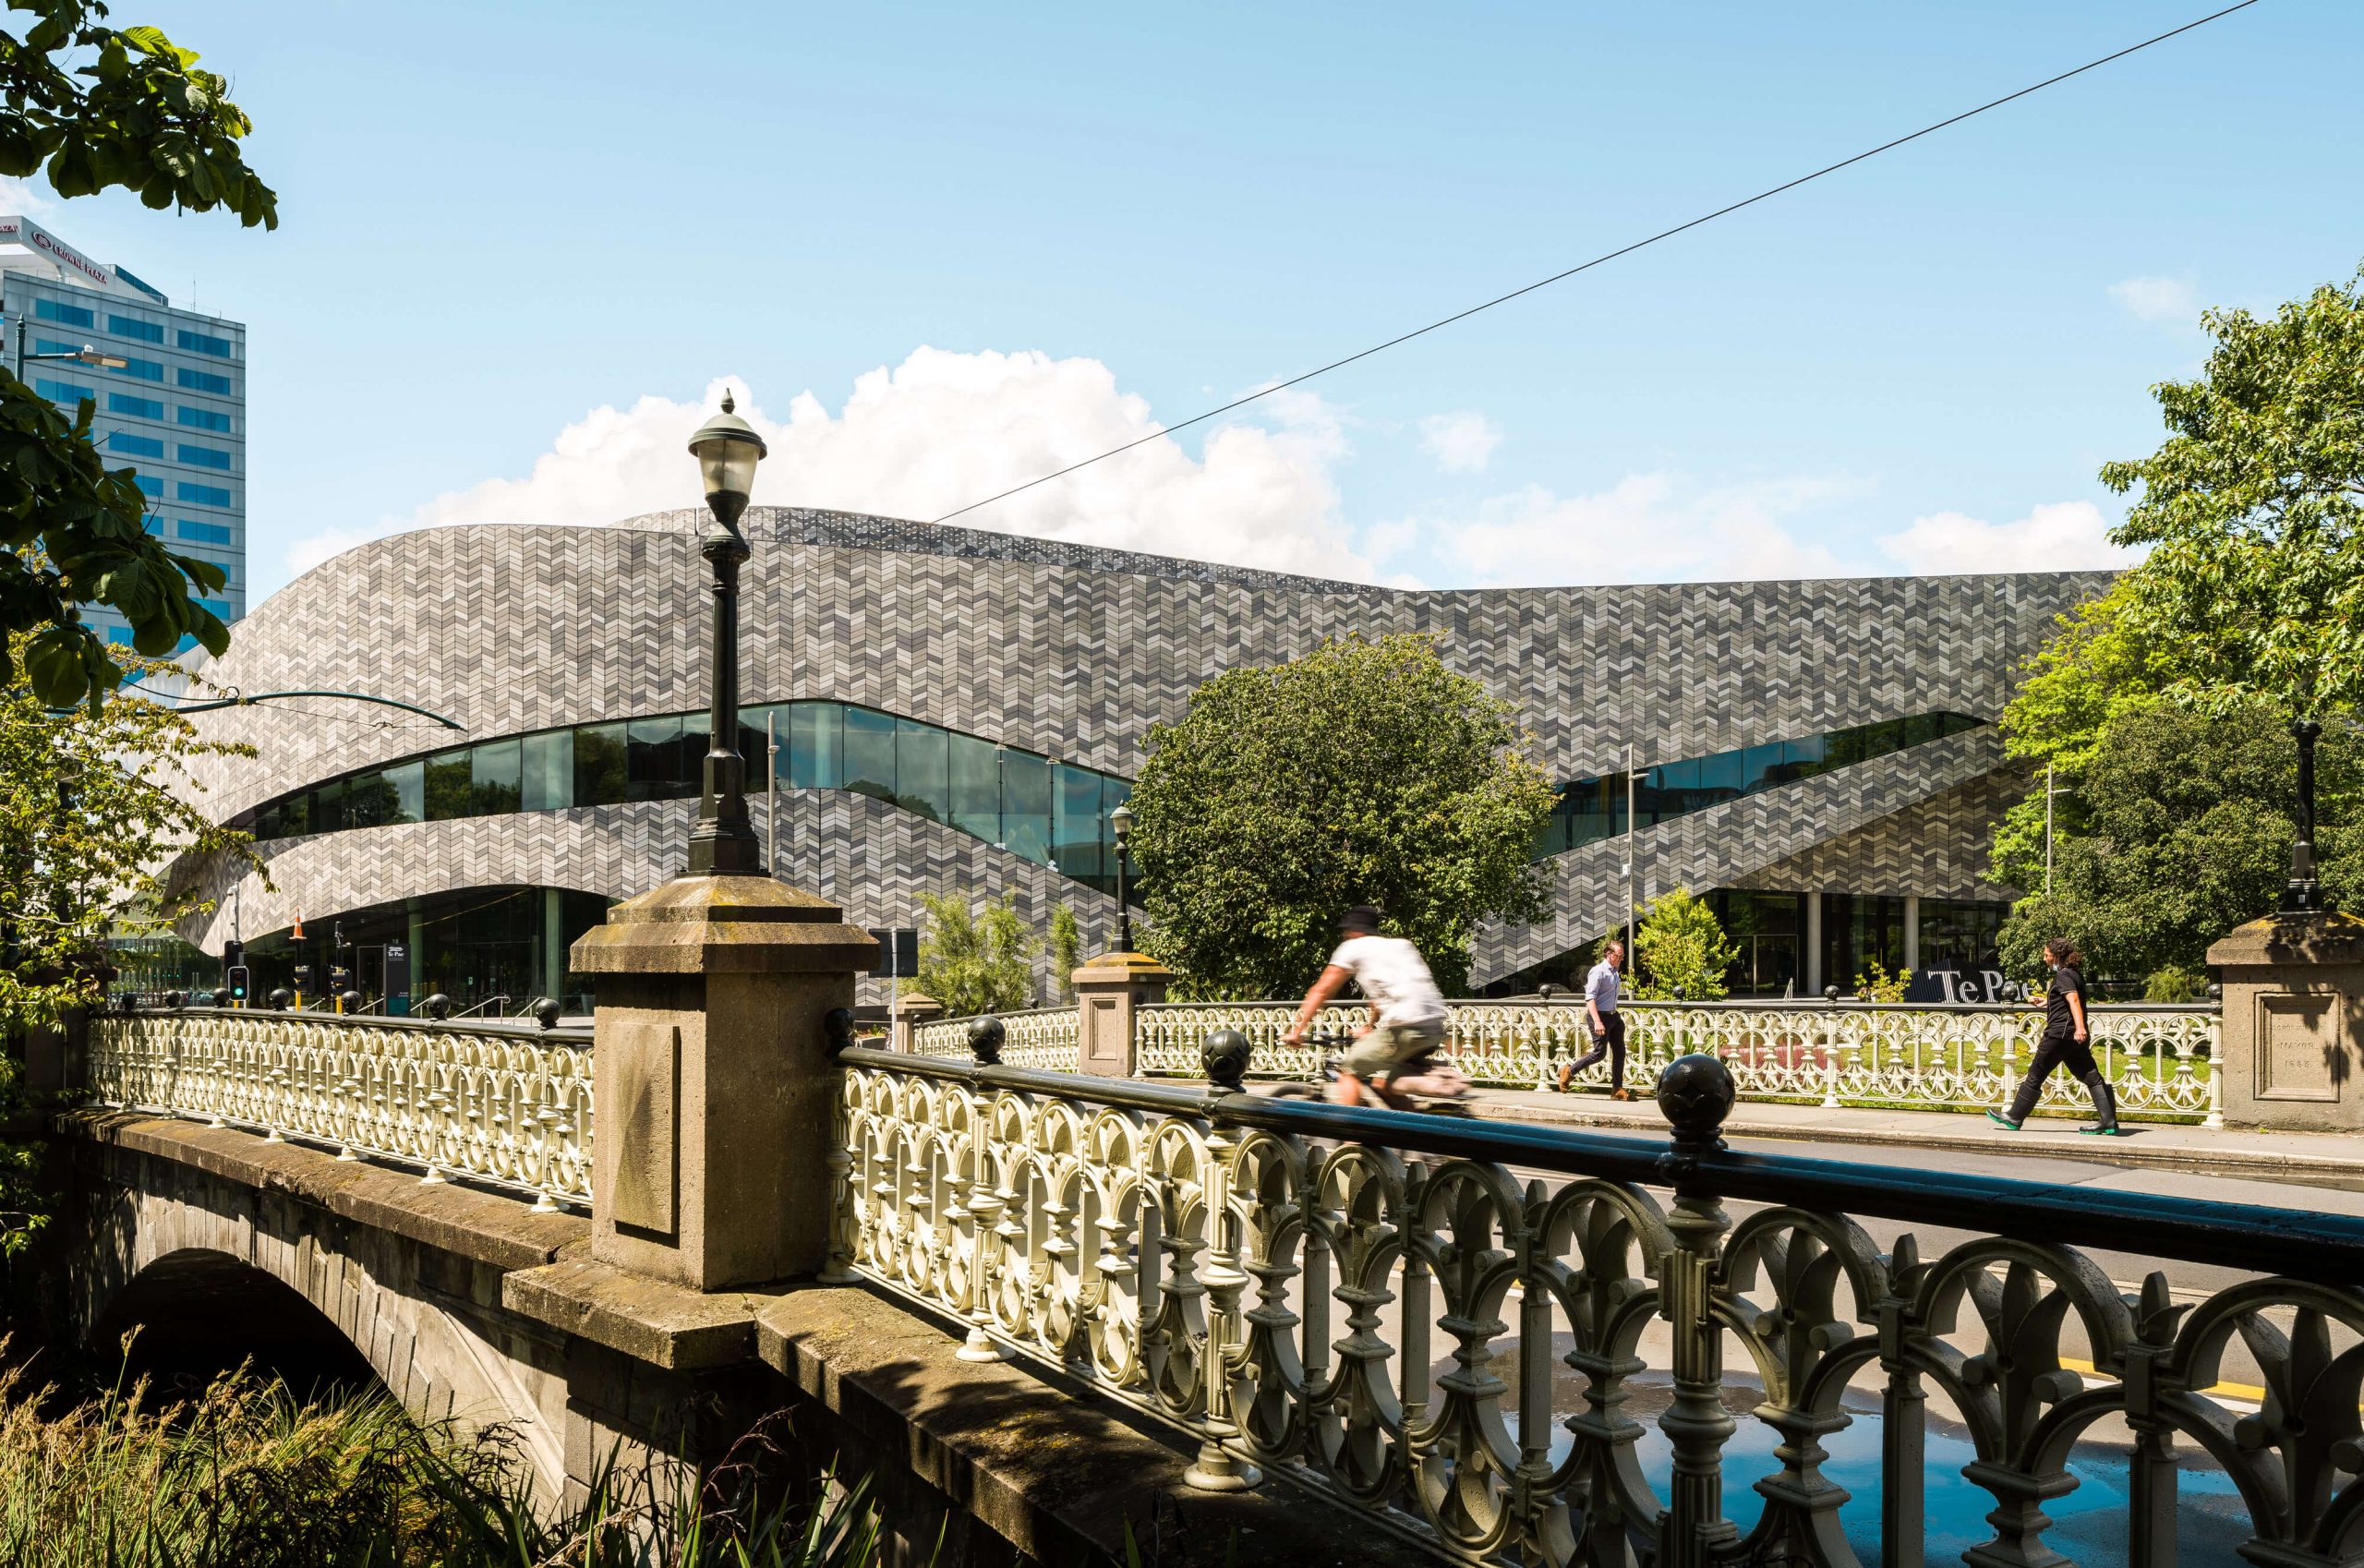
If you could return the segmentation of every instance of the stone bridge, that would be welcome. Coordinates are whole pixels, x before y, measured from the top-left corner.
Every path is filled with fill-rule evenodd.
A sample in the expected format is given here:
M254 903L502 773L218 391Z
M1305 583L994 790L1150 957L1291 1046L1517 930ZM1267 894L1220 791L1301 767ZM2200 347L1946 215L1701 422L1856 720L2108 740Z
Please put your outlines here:
M1332 1107L1243 1092L1254 1047L1235 1030L1209 1036L1192 1083L1021 1069L997 1062L1001 1030L979 1030L972 1061L854 1045L848 1003L871 946L827 904L762 877L683 877L617 908L572 958L600 979L595 1035L211 1009L98 1019L30 1054L30 1086L51 1096L67 1212L53 1235L77 1327L97 1342L139 1325L163 1354L225 1346L355 1355L416 1412L513 1428L545 1493L579 1499L602 1477L663 1496L763 1427L790 1479L870 1475L899 1562L1122 1562L1128 1533L1165 1563L1637 1565L1921 1563L1940 1439L1979 1498L1973 1562L2034 1568L2097 1443L2125 1473L2107 1561L2169 1565L2190 1528L2214 1531L2182 1559L2346 1568L2364 1555L2364 1217L1726 1150L1719 1134L1737 1075L1715 1055L1682 1055L1658 1075L1667 1140ZM1874 1422L1880 1465L1842 1482L1835 1434ZM2223 1475L2221 1508L2178 1511L2187 1471ZM2254 1011L2259 976L2234 975L2226 1010ZM1771 1449L1731 1443L1745 1417L1776 1434Z

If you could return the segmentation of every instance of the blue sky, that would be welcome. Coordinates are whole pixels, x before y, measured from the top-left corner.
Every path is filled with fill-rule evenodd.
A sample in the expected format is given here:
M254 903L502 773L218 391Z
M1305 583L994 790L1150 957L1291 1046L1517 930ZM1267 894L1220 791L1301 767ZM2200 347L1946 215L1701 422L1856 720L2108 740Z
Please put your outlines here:
M682 440L718 378L747 388L777 440L757 499L934 515L1101 443L1164 424L2201 14L2206 3L1580 6L758 6L686 13L593 4L125 4L118 21L155 21L233 76L283 219L274 235L107 197L38 210L64 238L250 327L250 579L255 601L342 542L427 521L601 521L696 499ZM1433 584L1615 581L2095 564L2117 508L2093 471L2158 440L2149 384L2198 368L2201 304L2269 304L2353 270L2364 253L2363 6L2267 0L2192 34L1276 399L963 522L1345 575Z

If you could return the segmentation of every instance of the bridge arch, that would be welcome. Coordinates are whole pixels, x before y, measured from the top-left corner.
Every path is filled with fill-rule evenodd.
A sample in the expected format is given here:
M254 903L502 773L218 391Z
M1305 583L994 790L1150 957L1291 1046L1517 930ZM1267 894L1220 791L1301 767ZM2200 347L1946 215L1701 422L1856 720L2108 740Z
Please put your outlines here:
M339 1216L288 1190L259 1188L176 1162L115 1148L77 1194L68 1238L68 1306L74 1330L101 1355L113 1354L125 1330L141 1328L139 1361L165 1368L185 1352L188 1368L251 1353L259 1365L351 1378L365 1368L419 1418L454 1420L466 1429L504 1423L515 1431L539 1496L556 1499L563 1488L567 1396L562 1342L500 1310L499 1269L436 1247L433 1239Z

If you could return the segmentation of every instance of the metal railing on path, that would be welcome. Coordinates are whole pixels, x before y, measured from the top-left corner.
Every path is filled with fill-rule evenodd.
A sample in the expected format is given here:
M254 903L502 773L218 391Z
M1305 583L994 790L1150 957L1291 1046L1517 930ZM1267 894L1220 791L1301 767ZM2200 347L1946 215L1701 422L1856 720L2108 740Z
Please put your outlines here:
M1628 1085L1645 1094L1669 1062L1697 1052L1723 1060L1743 1098L1893 1108L1974 1110L2008 1105L2043 1031L2042 1012L2030 1007L1743 1002L1714 1003L1627 1002ZM2128 1118L2224 1123L2216 1069L2220 1009L2211 1006L2097 1006L2090 1010L2093 1049ZM1590 1051L1588 1017L1581 1001L1529 1002L1453 1001L1448 1048L1462 1069L1480 1085L1526 1089L1552 1088L1561 1066ZM1295 1003L1162 1004L1141 1007L1135 1030L1137 1070L1148 1077L1196 1077L1201 1043L1217 1029L1237 1030L1250 1041L1260 1077L1312 1079L1321 1066L1316 1050L1281 1045ZM2061 1073L2048 1080L2040 1104L2067 1109L2088 1105L2084 1088ZM1333 1003L1317 1020L1322 1032L1345 1032L1369 1017L1365 1003ZM1610 1071L1605 1061L1577 1075L1579 1084L1605 1087ZM966 1020L947 1020L932 1027L948 1031Z
M1009 1066L1044 1070L1074 1070L1078 1065L1079 1048L1079 1019L1077 1008L1070 1005L987 1015L998 1019L1005 1030L1000 1058ZM971 1054L971 1028L979 1020L975 1017L930 1020L913 1027L914 1055L966 1060Z
M533 1194L541 1209L591 1201L593 1121L591 1031L249 1009L199 1009L92 1016L88 1028L87 1088L98 1104L201 1120L333 1148L341 1158L376 1158L420 1168L428 1182L462 1176Z
M2103 1427L2132 1437L2121 1506L2128 1563L2175 1562L2179 1456L2197 1453L2229 1474L2249 1562L2330 1566L2363 1553L2364 1218L1726 1150L1718 1135L1738 1078L1719 1057L1684 1056L1657 1075L1670 1142L1264 1098L1240 1091L1251 1058L1214 1054L1212 1085L1097 1079L857 1048L844 1051L831 1277L866 1280L966 1323L965 1358L1025 1357L1149 1413L1198 1442L1192 1484L1223 1490L1285 1475L1464 1562L1854 1565L1872 1507L1882 1562L1918 1568L1930 1500L1931 1394L1956 1411L1975 1455L1960 1473L1993 1499L1974 1562L2050 1564L2045 1507L2077 1488L2070 1451ZM2157 1273L2126 1294L2083 1248L2238 1271L2194 1298ZM1825 1464L1871 1399L1879 1426L1876 1498L1858 1506ZM1767 1457L1743 1458L1726 1393L1728 1345L1779 1441ZM2266 1393L2252 1410L2212 1394L2233 1354L2249 1357ZM1970 1233L1930 1256L1909 1231L1878 1247L1867 1220ZM1728 1487L1763 1500L1748 1531L1726 1514ZM1759 1205L1734 1223L1726 1200Z

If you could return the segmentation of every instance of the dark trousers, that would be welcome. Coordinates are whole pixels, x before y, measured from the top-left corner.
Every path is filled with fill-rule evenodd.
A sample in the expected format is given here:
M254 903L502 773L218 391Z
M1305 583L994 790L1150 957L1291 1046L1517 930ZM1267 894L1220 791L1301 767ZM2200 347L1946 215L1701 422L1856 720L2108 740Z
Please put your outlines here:
M2114 1121L2114 1109L2109 1092L2088 1043L2076 1041L2068 1031L2047 1031L2040 1041L2032 1061L2015 1095L2009 1114L2012 1121L2023 1121L2032 1114L2042 1092L2044 1081L2056 1068L2065 1066L2093 1094L2097 1112L2105 1121Z
M1603 1032L1594 1036L1595 1045L1591 1051L1569 1064L1567 1070L1571 1076L1598 1063L1606 1054L1610 1062L1611 1089L1623 1088L1626 1043L1625 1029L1622 1012L1612 1010L1602 1014Z

